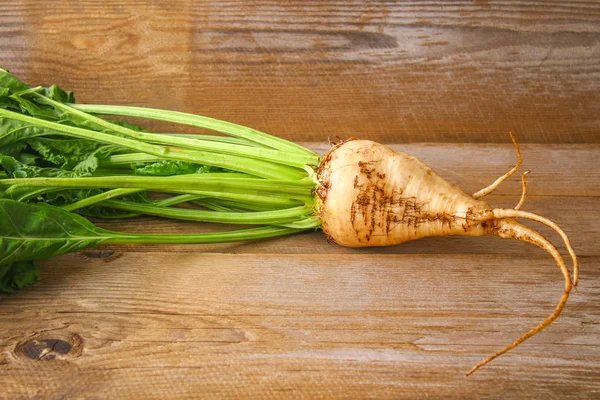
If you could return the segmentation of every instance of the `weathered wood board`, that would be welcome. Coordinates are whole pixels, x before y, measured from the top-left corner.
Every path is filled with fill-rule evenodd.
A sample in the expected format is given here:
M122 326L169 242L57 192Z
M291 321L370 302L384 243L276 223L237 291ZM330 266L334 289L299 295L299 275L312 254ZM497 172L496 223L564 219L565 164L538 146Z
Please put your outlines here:
M137 105L193 112L246 125L325 151L327 139L358 137L389 143L422 159L469 194L489 184L515 164L515 154L507 133L513 131L521 144L530 190L524 209L544 215L564 227L581 259L580 288L572 295L562 316L547 330L467 379L464 374L472 365L501 347L551 313L562 291L562 277L550 257L531 245L494 238L432 238L383 249L346 249L327 242L320 231L253 243L197 246L107 246L43 262L41 281L12 296L0 296L0 399L323 398L454 398L575 399L600 398L600 173L596 166L600 157L600 4L587 1L510 2L506 1L234 1L106 0L58 1L10 0L0 2L0 65L32 85L56 83L75 92L79 102ZM100 223L110 229L141 232L190 232L225 228L150 218ZM520 177L514 176L487 199L493 206L513 207L520 198ZM157 132L193 130L153 121L143 125ZM558 245L558 237L543 226L530 223Z

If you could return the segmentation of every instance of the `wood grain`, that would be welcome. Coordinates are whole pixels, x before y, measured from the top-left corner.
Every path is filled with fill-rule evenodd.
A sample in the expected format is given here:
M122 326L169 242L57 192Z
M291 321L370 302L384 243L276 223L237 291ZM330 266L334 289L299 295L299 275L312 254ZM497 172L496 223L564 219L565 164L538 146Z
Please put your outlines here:
M545 331L467 379L464 374L473 364L504 345L551 312L562 291L561 275L548 255L530 245L491 237L426 239L384 249L347 249L328 243L319 231L255 243L194 246L106 246L42 262L42 280L32 287L0 300L0 399L191 399L265 399L420 398L588 399L600 397L600 228L600 173L596 167L600 152L600 3L585 1L307 1L94 0L41 2L30 0L0 1L0 65L33 85L56 83L75 92L79 102L150 106L198 113L251 126L326 152L328 138L357 136L388 143L421 159L469 194L475 192L512 167L516 156L507 134L512 129L522 146L525 169L531 170L526 210L551 218L564 228L581 258L580 286L559 319ZM145 232L193 232L230 227L142 218L128 221L104 221L100 225L115 230ZM486 199L495 206L513 207L522 189L516 175ZM159 132L194 130L146 121L145 126ZM530 224L559 245L558 237L546 228Z
M329 137L359 136L388 143L425 142L505 142L508 130L518 133L524 143L600 143L600 3L572 1L512 2L465 1L396 2L332 1L179 1L107 0L100 3L89 0L49 2L11 0L0 3L0 64L34 85L57 83L76 92L82 102L133 104L195 112L244 124L294 140L324 141ZM159 130L172 127L151 122L148 127Z
M475 362L506 343L551 311L561 291L560 278L545 256L497 256L357 255L342 259L334 255L296 255L293 262L276 255L179 254L165 253L151 255L131 253L111 262L96 260L82 264L78 255L64 256L46 263L44 279L33 289L2 300L0 311L3 321L0 348L0 373L6 398L42 397L49 398L88 396L100 398L134 397L155 398L237 398L244 397L295 398L301 395L307 398L375 397L379 398L450 397L457 398L508 397L535 398L558 395L562 398L592 398L600 389L598 374L600 365L598 307L600 262L597 257L586 259L579 290L558 322L540 335L469 379L462 374ZM44 347L44 340L67 344L58 349ZM50 377L68 378L69 384ZM526 276L520 264L527 261Z

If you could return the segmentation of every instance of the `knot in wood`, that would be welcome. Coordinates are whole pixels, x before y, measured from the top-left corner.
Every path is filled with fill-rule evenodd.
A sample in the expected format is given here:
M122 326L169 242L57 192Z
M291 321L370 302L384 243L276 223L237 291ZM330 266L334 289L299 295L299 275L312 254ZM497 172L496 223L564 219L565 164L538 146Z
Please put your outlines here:
M20 358L24 358L29 360L44 361L51 361L53 360L71 358L80 354L83 342L83 340L78 334L72 334L66 337L57 338L47 337L30 339L17 345L15 349L15 354Z

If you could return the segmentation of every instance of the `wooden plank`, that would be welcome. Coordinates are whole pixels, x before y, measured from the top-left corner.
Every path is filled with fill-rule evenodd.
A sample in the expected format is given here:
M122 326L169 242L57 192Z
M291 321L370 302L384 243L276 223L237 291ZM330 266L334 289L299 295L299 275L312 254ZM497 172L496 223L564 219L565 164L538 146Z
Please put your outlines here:
M495 238L434 238L385 249L347 249L327 243L320 231L256 243L200 246L115 246L43 261L41 282L12 296L0 296L0 398L347 398L600 398L600 286L599 221L600 197L597 164L600 140L600 5L589 1L489 2L485 1L371 2L356 1L226 1L216 2L119 0L40 3L32 0L0 1L0 64L33 85L57 83L76 92L79 101L153 106L199 113L251 126L326 151L325 139L352 136L399 144L394 146L418 157L470 194L491 182L511 167L516 156L506 134L511 129L523 145L524 169L531 169L526 210L546 215L565 229L581 258L581 282L560 318L550 328L471 377L462 376L470 366L532 326L552 310L562 290L561 276L549 257L534 246ZM194 232L206 225L144 218L137 220L104 222L103 226L123 231ZM488 199L493 206L512 207L520 195L519 177L515 176ZM147 123L155 131L181 129L168 124ZM558 243L557 236L542 226L539 231Z
M525 255L527 268L521 267L522 256L363 255L351 257L335 255L296 255L293 259L272 255L236 255L142 254L130 253L110 262L99 260L85 262L73 254L45 263L45 275L35 288L0 300L3 332L0 343L0 373L6 398L94 396L140 398L187 398L200 395L211 398L270 397L346 398L351 397L411 398L424 396L462 398L495 397L500 393L509 398L593 398L600 390L598 381L600 325L599 289L595 279L600 272L600 257L587 259L578 294L574 294L561 318L541 334L468 379L462 374L475 362L506 343L551 311L563 287L556 271L547 267L547 259Z
M174 9L171 1L107 0L100 6L93 1L53 2L51 6L40 6L37 0L4 1L0 6L0 64L33 85L57 83L76 92L83 102L133 104L183 110L233 121L295 140L323 141L327 136L359 136L389 143L421 141L438 142L505 142L508 130L516 131L526 143L600 143L600 22L600 5L593 2L567 1L513 2L445 1L415 2L311 1L307 2L249 1L200 2L189 0L179 1ZM159 130L171 128L167 125L151 123L146 126Z

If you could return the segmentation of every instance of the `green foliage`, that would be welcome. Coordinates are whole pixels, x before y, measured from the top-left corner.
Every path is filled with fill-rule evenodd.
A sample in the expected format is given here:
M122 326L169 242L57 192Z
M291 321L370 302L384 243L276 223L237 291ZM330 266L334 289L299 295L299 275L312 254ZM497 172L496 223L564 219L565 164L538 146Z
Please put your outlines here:
M98 244L109 237L85 218L65 211L60 208L46 205L32 205L5 199L0 199L0 219L2 223L2 229L0 233L0 265L10 265L18 262L45 259Z
M28 85L18 79L7 71L0 68L0 88L4 88L7 91L13 93L17 93L31 88Z
M205 140L176 135L151 134L131 122L98 118L94 113L106 115L106 105L96 111L77 108L73 93L54 85L47 87L31 87L0 68L0 292L9 293L36 281L40 271L34 261L76 251L108 241L112 243L207 243L248 240L277 236L314 228L316 224L303 222L312 214L312 181L308 180L305 165L318 165L318 155L296 144L244 127L222 121L172 111L117 107L112 115L157 119L211 129L237 137L226 140ZM262 227L236 231L190 235L142 235L115 233L98 228L82 216L105 218L130 218L141 214L228 223L267 225ZM177 207L179 203L205 198L204 209L192 211ZM161 193L165 201L153 201L146 195L149 191ZM195 174L215 174L201 178ZM229 203L222 198L236 200ZM211 207L217 211L205 211Z
M25 158L24 162L16 159L12 157L0 154L0 164L7 173L9 177L18 178L49 177L70 177L89 176L89 173L84 172L72 171L51 167L43 167L33 164L36 160L35 156L28 156L20 155L21 159Z
M196 164L189 163L181 161L163 160L162 161L153 163L137 164L131 165L135 175L146 176L169 176L174 175L197 174L223 172L228 172L227 170L220 168Z
M54 135L59 134L46 128L31 125L17 120L5 118L0 118L0 147L3 147L20 143L20 147L24 145L28 139L45 135Z
M119 151L119 147L104 144L87 140L61 139L55 139L39 137L27 141L27 145L38 154L47 162L54 164L63 169L70 170L77 172L93 172L98 166L99 160L107 157L114 152Z
M10 143L4 146L0 146L0 154L1 154L15 158L19 158L19 157L26 148L28 144L23 141L19 142Z
M0 265L0 293L13 293L16 289L21 289L26 286L35 283L38 279L40 274L39 267L34 261L21 261L10 264Z
M98 228L85 218L57 207L44 204L40 205L28 204L0 198L0 219L3 223L0 232L0 291L9 293L26 285L33 283L39 276L36 265L31 261L50 258L59 255L78 251L104 242L113 244L152 243L207 243L234 242L280 236L302 231L308 228L299 228L272 226L225 232L182 235L172 234L163 235L157 234L122 234Z
M135 164L131 166L135 174L135 175L146 176L166 176L196 173L201 166L181 161L163 160L161 162L149 163L138 165Z

